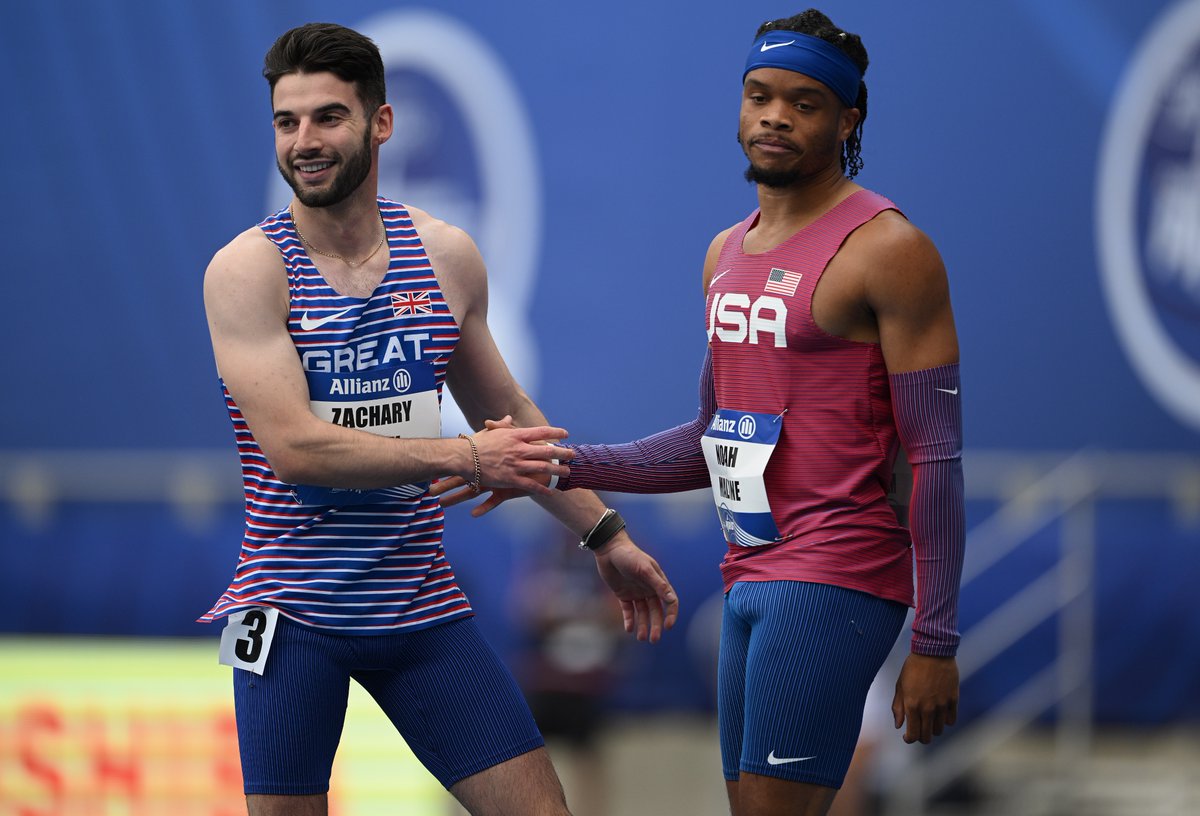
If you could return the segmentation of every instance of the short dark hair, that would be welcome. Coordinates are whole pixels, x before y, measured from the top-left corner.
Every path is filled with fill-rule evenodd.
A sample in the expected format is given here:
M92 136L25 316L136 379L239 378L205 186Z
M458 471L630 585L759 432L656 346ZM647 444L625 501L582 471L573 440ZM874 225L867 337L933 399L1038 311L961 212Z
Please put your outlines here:
M353 83L369 118L386 100L385 70L378 48L371 39L351 29L333 23L310 23L289 30L279 37L266 54L264 61L263 76L267 79L272 95L278 79L287 74L329 72L346 82Z
M828 16L816 9L809 9L791 17L765 22L758 29L755 35L756 40L769 30L788 30L816 37L832 44L845 53L865 76L869 62L868 55L859 35L844 31L835 25ZM845 142L841 159L842 170L852 179L862 168L861 147L863 125L867 116L867 86L861 80L855 106L861 114L858 124Z

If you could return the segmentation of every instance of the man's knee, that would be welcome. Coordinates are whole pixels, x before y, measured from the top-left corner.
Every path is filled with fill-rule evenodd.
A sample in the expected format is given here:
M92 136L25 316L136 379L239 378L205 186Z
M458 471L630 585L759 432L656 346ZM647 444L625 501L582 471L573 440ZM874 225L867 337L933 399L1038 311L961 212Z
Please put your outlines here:
M275 795L247 794L246 799L248 816L328 816L327 794L301 795Z
M727 783L733 816L825 816L831 806L837 791L833 788L809 783L797 782L742 771L737 781Z
M500 816L517 813L533 816L570 816L561 783L545 749L537 748L461 780L450 788L450 793L474 816Z

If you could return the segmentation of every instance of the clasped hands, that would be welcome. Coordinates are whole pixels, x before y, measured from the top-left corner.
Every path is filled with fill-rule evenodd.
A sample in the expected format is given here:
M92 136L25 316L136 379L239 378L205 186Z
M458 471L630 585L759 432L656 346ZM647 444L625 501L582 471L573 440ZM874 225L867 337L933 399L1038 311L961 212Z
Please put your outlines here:
M471 516L480 517L509 499L531 495L549 495L554 492L549 486L553 477L563 478L569 475L568 463L574 456L574 451L553 444L568 436L565 429L547 426L517 428L510 415L500 420L486 420L484 429L472 436L479 459L480 486L475 490L462 476L452 476L440 479L431 486L430 493L438 497L445 508L473 498L483 492L490 493L487 499L471 509Z
M574 451L553 444L568 435L564 429L545 426L517 429L510 415L500 420L487 420L484 429L473 436L480 460L480 487L476 489L460 475L441 479L432 485L430 493L440 498L442 506L451 506L475 497L485 490L491 495L470 510L473 517L482 516L509 499L533 494L546 496L555 493L549 486L552 477L566 478L570 472L567 464L574 456ZM677 620L679 603L677 595L657 562L634 544L625 531L620 531L607 546L595 551L597 570L619 601L624 629L641 641L656 643Z

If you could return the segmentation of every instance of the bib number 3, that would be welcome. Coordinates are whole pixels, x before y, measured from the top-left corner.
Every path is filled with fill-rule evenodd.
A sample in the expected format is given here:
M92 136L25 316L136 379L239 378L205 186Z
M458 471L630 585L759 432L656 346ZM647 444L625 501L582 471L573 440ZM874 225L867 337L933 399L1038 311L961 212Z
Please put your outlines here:
M228 616L226 626L222 632L219 653L219 663L247 670L262 676L273 638L278 616L278 609L263 607L255 607L247 610L236 612Z

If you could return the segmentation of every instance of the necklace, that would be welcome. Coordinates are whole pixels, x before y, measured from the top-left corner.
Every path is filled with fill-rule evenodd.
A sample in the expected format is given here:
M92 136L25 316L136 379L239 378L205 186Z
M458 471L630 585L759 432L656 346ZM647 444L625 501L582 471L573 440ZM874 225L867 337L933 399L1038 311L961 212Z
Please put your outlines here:
M311 250L322 256L342 261L352 268L360 267L372 258L384 244L387 236L385 224L383 234L379 242L369 254L360 261L356 262L338 254L323 252L311 244L303 235L296 221L292 207L289 205L289 214L298 237L303 244ZM380 215L382 225L382 215Z

